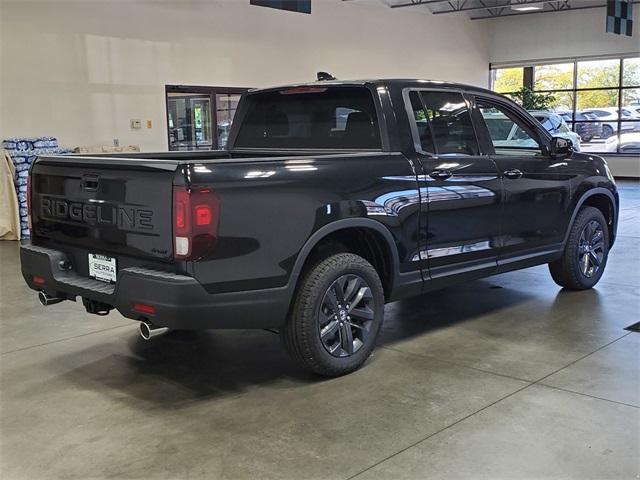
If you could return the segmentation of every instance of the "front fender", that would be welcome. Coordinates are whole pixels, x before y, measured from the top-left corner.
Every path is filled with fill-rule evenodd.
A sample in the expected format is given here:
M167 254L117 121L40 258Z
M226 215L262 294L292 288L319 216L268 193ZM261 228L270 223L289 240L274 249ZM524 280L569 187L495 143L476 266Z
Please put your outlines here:
M616 236L618 219L619 199L614 185L612 189L601 187L592 187L588 184L583 184L581 188L577 189L579 197L573 209L572 215L563 241L563 246L566 245L572 226L580 209L588 200L590 198L596 195L604 195L609 199L612 210L612 229L610 241L610 248L614 244Z

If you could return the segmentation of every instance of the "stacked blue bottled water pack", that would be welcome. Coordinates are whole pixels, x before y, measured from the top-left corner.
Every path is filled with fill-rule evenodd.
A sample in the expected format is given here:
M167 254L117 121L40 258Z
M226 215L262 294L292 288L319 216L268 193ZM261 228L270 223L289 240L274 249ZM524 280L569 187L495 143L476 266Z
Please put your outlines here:
M35 138L11 138L3 140L2 144L10 156L15 167L16 171L15 184L18 197L21 228L21 237L29 237L30 235L28 224L27 199L27 180L30 167L33 162L38 156L48 154L64 154L71 153L72 150L59 147L57 139L53 137L39 137Z

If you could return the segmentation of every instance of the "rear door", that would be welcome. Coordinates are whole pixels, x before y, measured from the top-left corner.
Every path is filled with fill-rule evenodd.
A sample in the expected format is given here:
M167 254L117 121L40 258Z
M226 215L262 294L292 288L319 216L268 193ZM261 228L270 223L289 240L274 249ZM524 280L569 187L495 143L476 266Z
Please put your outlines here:
M476 96L476 125L484 147L491 156L498 168L504 184L504 210L501 227L502 247L499 262L499 270L525 266L538 263L541 256L550 255L561 248L567 225L571 183L571 160L559 161L552 159L549 153L549 140L527 116L505 101L495 98Z
M178 164L157 162L154 166L151 161L141 160L103 159L88 157L43 157L38 160L32 171L32 240L34 244L64 251L72 258L74 271L81 275L89 275L89 264L91 259L95 260L97 268L106 268L115 263L117 269L135 265L169 262L173 257L172 238L172 194L173 176ZM97 276L94 268L90 276Z
M414 120L411 125L419 162L422 166L424 183L427 187L426 207L427 211L426 233L427 245L422 255L427 264L432 287L439 287L454 282L490 275L497 267L500 230L502 184L496 166L490 157L481 154L471 118L468 102L460 91L412 90L405 92L405 101Z

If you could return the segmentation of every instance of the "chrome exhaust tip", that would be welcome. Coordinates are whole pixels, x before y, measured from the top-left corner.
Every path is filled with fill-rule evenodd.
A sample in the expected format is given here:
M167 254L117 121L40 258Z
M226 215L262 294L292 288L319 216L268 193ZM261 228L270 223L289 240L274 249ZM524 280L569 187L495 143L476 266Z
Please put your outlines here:
M38 292L38 298L40 302L43 306L48 306L59 303L65 300L66 299L62 298L50 296L43 291L39 291L41 292Z
M155 337L165 334L169 331L169 327L161 327L155 326L149 322L141 321L140 324L139 329L141 337L146 341L148 341Z

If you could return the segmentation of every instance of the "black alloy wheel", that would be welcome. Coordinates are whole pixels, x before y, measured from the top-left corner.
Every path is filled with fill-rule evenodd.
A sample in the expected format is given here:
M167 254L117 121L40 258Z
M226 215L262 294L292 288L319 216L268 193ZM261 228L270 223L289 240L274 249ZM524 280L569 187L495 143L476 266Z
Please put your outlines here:
M583 290L591 288L598 282L603 274L607 262L610 242L607 222L602 212L595 207L587 206L581 208L577 215L569 232L562 257L550 263L549 268L552 278L558 285L571 290Z
M371 332L374 316L373 296L370 287L363 278L354 274L349 274L340 277L334 281L326 291L318 315L318 332L324 348L334 357L344 357L353 355L365 344Z
M591 220L583 228L579 237L577 253L579 257L578 261L582 275L587 278L591 278L598 273L603 261L605 255L604 232L600 223L595 220Z
M384 292L378 272L366 259L356 254L344 252L331 255L319 260L307 268L298 286L287 322L281 331L282 340L289 354L304 367L320 375L335 377L355 371L367 360L374 348L384 317Z

